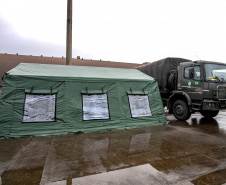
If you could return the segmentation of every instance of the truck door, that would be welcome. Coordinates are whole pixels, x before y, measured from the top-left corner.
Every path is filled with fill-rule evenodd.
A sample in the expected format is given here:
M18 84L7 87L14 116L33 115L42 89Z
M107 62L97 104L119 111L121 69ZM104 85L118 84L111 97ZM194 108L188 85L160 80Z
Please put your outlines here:
M184 69L184 73L182 79L182 87L183 91L187 92L187 93L193 101L194 100L202 100L203 86L203 81L201 77L202 73L200 66L201 65L196 65L192 66L185 66Z

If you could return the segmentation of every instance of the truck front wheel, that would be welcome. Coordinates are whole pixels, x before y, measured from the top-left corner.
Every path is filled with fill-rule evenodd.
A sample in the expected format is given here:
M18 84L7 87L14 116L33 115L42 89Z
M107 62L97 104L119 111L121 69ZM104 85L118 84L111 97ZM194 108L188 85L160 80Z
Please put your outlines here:
M176 119L184 121L185 120L189 119L191 115L190 111L189 110L188 105L182 100L176 100L173 105L173 115L174 115Z
M209 118L211 118L217 116L219 112L219 110L213 111L205 110L201 110L200 112L202 116Z

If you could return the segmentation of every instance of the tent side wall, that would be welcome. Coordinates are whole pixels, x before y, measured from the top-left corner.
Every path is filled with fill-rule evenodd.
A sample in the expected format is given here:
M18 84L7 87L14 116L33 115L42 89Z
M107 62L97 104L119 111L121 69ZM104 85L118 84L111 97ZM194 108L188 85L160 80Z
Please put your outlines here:
M161 125L167 123L159 92L157 83L153 80L133 80L97 79L86 79L72 80L56 78L50 78L46 80L44 77L31 77L7 75L4 79L3 88L0 103L0 110L1 114L0 119L0 137L19 137L30 136L53 135L81 132L88 132L112 130L131 128L145 127L148 126ZM57 92L56 97L56 122L22 123L22 119L23 115L25 98L25 90L31 90L33 85L33 91L40 90L50 93L52 86L52 91ZM108 104L110 115L110 120L95 120L83 121L83 110L82 91L88 91L88 93L103 90L106 92L108 99ZM127 93L132 90L132 94L142 94L142 92L146 93L149 98L149 102L152 116L135 118L131 117L130 107Z

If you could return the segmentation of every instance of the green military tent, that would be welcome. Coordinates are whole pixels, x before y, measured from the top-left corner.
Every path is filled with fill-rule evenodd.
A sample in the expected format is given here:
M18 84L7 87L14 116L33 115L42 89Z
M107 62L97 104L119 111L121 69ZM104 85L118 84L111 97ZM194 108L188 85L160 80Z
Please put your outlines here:
M69 133L84 132L90 132L134 128L166 124L167 123L161 100L157 82L151 77L135 69L104 68L99 67L66 66L58 65L22 63L5 74L3 78L3 84L2 93L0 97L0 138L33 136L65 134Z

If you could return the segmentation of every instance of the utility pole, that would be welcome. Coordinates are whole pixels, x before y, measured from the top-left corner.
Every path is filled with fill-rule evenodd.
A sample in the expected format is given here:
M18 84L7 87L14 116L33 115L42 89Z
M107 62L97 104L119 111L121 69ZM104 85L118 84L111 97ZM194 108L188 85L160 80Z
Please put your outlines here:
M72 51L72 0L67 0L67 34L66 38L67 36L66 41L66 65L71 65Z

